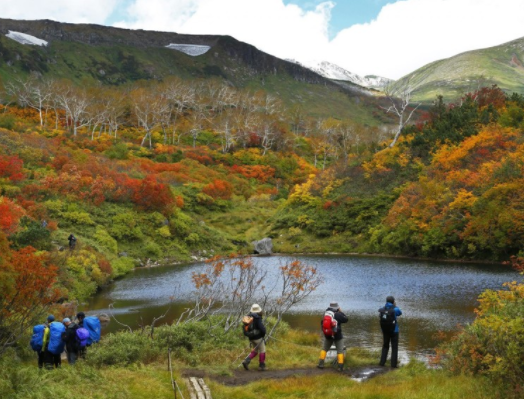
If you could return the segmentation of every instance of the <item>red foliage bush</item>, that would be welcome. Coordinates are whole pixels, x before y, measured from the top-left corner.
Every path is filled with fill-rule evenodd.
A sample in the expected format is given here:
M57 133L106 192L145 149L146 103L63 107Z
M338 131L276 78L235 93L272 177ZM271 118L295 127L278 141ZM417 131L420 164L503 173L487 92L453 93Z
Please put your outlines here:
M221 199L228 200L232 197L233 188L231 184L227 182L222 180L217 179L202 188L202 192L214 199Z

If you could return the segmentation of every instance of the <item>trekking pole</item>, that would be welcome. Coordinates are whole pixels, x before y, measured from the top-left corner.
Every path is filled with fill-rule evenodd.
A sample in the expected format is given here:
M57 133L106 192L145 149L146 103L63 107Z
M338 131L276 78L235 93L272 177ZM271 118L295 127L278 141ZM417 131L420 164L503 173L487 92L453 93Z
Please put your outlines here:
M175 399L177 399L177 394L175 386L176 384L175 379L174 381L173 376L171 362L171 348L168 348L168 369L170 373L171 381Z

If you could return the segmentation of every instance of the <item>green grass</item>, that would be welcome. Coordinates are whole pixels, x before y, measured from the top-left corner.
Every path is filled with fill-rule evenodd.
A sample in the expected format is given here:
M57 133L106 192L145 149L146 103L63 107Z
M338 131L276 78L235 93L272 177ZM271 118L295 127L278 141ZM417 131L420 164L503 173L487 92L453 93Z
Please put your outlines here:
M91 359L80 361L73 368L64 362L62 369L50 371L37 369L34 354L22 350L23 361L11 351L0 358L0 396L4 399L42 399L52 397L75 397L81 392L83 399L108 398L122 399L147 398L163 399L173 398L170 375L167 369L167 348L162 349L157 345L162 333L158 329L155 344L145 337L134 339L128 334L120 339L116 336L102 340L99 347L91 349ZM210 378L205 378L214 398L246 399L301 398L393 398L449 399L458 398L496 398L496 387L491 387L480 377L452 376L443 370L427 369L425 365L415 361L399 369L363 382L357 382L343 375L328 372L318 376L297 376L276 380L266 379L246 385L234 387L223 385ZM190 398L181 373L190 369L205 370L208 375L231 376L238 367L241 360L248 352L247 341L237 332L216 342L211 335L205 336L201 325L196 333L187 327L182 330L171 330L177 338L188 337L195 345L192 350L175 347L172 356L174 376L185 398ZM285 323L276 340L270 341L267 346L267 365L272 370L315 367L321 346L319 334L290 329ZM159 354L155 358L143 357L147 364L140 363L137 358L127 365L99 365L101 359L113 359L115 354L133 352L140 356L140 345L147 345ZM348 368L376 365L378 354L357 348L350 348L345 363Z

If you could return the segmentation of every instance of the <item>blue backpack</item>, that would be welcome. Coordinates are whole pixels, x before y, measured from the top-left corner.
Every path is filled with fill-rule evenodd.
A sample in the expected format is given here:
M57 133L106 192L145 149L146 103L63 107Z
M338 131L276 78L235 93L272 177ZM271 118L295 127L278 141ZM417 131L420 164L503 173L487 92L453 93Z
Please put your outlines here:
M84 319L83 323L83 327L89 331L89 337L87 340L87 344L88 346L94 343L98 343L100 339L101 333L101 326L100 321L97 317L93 316L89 316Z
M62 339L62 335L65 331L65 327L62 323L58 322L52 322L49 326L50 331L49 338L48 351L56 355L61 354L64 350L65 344Z
M33 350L38 352L42 351L43 347L43 340L45 328L46 326L42 324L43 325L38 325L34 326L33 330L33 334L30 341L30 345Z

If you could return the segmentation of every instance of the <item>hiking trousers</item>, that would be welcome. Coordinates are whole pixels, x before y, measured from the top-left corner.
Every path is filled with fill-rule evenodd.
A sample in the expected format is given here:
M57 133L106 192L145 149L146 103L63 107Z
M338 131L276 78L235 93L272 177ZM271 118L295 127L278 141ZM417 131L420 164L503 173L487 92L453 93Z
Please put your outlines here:
M396 368L398 364L398 349L399 333L392 332L382 331L383 335L383 344L380 365L383 366L385 365L387 359L390 343L391 345L391 367Z
M255 340L250 340L250 345L256 353L265 353L266 351L265 342L264 338L260 338Z
M328 352L333 344L335 345L337 352L337 354L343 354L344 352L344 344L343 339L335 340L334 338L325 336L324 337L323 351Z

